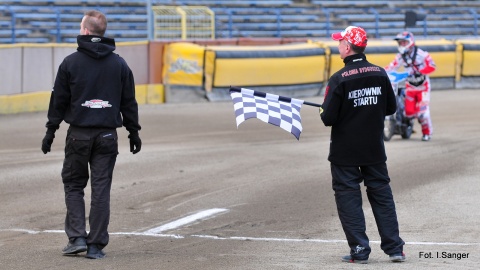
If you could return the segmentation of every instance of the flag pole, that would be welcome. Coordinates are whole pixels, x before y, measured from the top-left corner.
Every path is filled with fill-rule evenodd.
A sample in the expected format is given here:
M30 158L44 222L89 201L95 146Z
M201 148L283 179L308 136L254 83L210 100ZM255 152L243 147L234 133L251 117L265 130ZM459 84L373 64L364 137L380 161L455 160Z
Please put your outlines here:
M306 101L303 100L303 104L316 107L322 107L322 104L315 103ZM266 95L266 93L254 90L254 95L265 97ZM241 88L238 87L230 86L230 91L239 92L241 92ZM279 99L282 100L286 100L289 102L290 102L292 98L289 97L279 96Z
M320 107L321 109L322 105L323 104L314 103L306 101L304 101L304 104L307 105L316 107Z

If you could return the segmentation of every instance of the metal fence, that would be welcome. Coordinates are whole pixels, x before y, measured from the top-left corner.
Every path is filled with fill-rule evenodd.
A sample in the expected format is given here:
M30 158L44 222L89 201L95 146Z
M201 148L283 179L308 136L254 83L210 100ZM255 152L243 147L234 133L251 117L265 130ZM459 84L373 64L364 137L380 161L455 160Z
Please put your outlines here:
M184 40L189 39L215 39L215 16L213 11L206 7L200 6L154 6L152 9L154 13L154 39L180 39Z

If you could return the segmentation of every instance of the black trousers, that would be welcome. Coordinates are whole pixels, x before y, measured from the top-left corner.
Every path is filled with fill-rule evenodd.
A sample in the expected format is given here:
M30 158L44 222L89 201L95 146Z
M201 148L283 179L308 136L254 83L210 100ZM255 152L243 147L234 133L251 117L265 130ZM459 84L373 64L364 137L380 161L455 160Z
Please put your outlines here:
M381 241L381 247L384 252L389 255L402 252L405 242L399 237L399 228L392 191L389 183L390 181L386 164L382 163L377 165L354 167L331 164L332 182L339 217L350 248L350 254L353 259L361 260L368 259L371 249L369 243L369 239L366 233L366 229L364 213L362 207L362 196L360 184L363 181L366 187L367 196L372 209L377 226Z
M109 241L108 228L110 216L110 193L112 181L112 177L118 151L118 139L116 129L94 128L83 128L70 126L67 133L65 151L65 157L61 174L64 186L65 196L65 200L67 211L65 221L65 231L70 240L79 237L85 237L87 240L87 244L95 244L102 248L106 246ZM89 224L90 230L88 235L86 231L86 216L84 196L84 190L87 185L89 178L91 187L91 202L89 216ZM91 177L89 177L89 166L90 164Z

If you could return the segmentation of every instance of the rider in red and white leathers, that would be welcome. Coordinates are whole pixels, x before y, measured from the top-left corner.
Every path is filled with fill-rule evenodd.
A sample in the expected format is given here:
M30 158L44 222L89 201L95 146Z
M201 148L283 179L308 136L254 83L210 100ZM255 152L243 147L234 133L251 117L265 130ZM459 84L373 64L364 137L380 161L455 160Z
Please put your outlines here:
M419 48L415 44L414 37L412 33L405 31L397 35L394 40L398 41L398 48L399 52L394 59L385 69L387 72L396 70L403 66L405 71L409 73L405 87L405 116L411 118L417 118L422 128L422 141L430 141L433 130L429 107L431 86L430 79L428 75L433 72L436 68L435 64L429 53Z

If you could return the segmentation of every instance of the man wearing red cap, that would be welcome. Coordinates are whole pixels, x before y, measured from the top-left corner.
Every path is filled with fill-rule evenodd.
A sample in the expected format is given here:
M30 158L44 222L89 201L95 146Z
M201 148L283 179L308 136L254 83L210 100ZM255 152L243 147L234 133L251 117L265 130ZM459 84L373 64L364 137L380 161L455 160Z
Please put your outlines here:
M384 69L368 62L364 53L367 43L367 35L364 29L354 26L349 26L344 31L332 34L332 39L338 41L338 48L340 56L346 66L331 76L325 91L325 97L320 116L325 126L331 126L330 150L328 159L331 163L332 183L339 217L350 248L350 254L343 257L341 261L355 263L367 263L371 250L366 232L365 218L362 206L362 194L360 184L363 180L366 191L377 225L381 240L381 248L389 257L391 262L401 262L405 260L405 256L403 252L404 241L400 238L396 211L387 168L383 134L385 116L393 114L396 110L396 101L390 81Z

